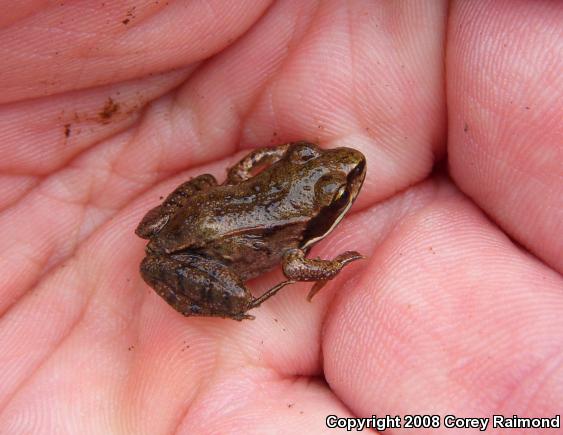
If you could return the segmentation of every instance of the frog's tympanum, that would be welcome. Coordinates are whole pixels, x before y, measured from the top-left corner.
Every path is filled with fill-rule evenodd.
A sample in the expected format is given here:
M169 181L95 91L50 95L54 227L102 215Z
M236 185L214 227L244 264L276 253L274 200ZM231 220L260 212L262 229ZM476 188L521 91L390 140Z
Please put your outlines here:
M143 279L176 310L187 316L216 316L240 320L254 318L246 312L258 306L286 285L299 281L315 281L308 300L329 280L335 277L345 265L363 257L355 251L344 252L332 260L308 259L306 255L312 246L330 233L350 208L361 188L366 172L366 161L361 152L348 148L322 149L311 143L297 142L253 151L229 170L226 181L220 186L212 175L204 174L183 183L166 198L163 203L146 214L136 230L136 235L149 240L140 269ZM253 297L244 282L281 263L286 279L257 298Z

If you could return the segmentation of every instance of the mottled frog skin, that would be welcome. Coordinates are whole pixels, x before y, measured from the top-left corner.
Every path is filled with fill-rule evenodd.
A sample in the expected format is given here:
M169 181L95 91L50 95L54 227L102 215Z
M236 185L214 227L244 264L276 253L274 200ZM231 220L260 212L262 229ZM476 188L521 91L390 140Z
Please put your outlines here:
M175 309L186 316L215 316L239 320L255 318L246 312L258 306L286 285L298 281L315 281L308 300L329 280L335 277L346 264L363 257L355 251L347 251L332 260L308 259L306 255L310 248L332 231L349 209L360 191L366 172L366 159L359 151L348 148L322 149L312 143L297 142L273 147L256 149L227 171L227 180L220 186L212 175L203 174L182 184L165 199L162 204L148 212L136 229L137 235L148 240L145 257L141 264L141 274L144 280ZM280 264L287 279L257 298L253 297L244 282Z

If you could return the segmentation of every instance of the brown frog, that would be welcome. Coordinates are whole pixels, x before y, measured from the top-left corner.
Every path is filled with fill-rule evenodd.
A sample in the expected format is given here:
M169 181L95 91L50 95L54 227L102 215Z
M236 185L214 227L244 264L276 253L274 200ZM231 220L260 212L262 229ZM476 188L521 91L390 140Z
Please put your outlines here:
M361 188L366 172L366 159L359 151L348 148L322 149L312 143L296 142L253 151L229 170L226 181L220 186L212 175L203 174L182 184L158 206L147 213L136 229L136 235L149 240L140 269L143 279L174 308L185 316L216 316L238 320L255 318L246 311L258 306L286 285L299 281L316 281L308 296L309 301L328 280L335 277L346 264L363 257L355 251L347 251L332 260L309 259L305 257L311 247L330 233L350 208ZM243 282L257 276L281 262L287 279L255 299Z

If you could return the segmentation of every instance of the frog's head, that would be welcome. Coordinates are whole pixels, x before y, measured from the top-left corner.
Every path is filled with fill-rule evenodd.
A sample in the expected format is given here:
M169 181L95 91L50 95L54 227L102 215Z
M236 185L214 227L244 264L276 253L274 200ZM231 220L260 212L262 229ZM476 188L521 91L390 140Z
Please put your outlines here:
M299 142L291 145L287 152L286 159L290 161L295 171L300 175L294 178L300 180L295 187L311 194L308 199L313 202L312 213L303 237L303 248L307 248L329 234L349 210L360 190L366 174L366 159L362 153L354 149L344 147L324 150L313 144L303 142Z

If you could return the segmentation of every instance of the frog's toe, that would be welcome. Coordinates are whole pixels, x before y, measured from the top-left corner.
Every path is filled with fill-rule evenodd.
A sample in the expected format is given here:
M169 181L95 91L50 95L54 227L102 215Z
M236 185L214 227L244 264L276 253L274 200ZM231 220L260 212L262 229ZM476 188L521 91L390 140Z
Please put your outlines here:
M316 281L312 288L307 296L307 301L310 302L316 293L317 293L325 286L328 281L329 280L318 280L320 281Z
M254 315L244 314L239 314L232 317L232 318L238 321L241 321L246 319L250 320L254 320L255 318L255 316Z

